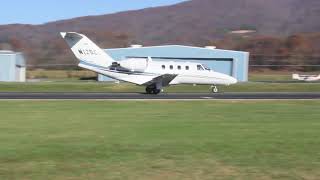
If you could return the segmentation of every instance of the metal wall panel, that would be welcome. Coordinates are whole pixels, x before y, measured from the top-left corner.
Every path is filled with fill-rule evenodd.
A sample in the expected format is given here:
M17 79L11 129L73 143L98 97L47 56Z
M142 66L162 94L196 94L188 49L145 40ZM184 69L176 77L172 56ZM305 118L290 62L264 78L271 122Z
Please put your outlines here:
M22 54L23 53L17 53L11 52L13 53L7 52L9 53L0 53L0 81L7 82L13 82L17 81L21 82L25 81L26 72L25 69L26 65L25 60Z
M0 54L0 81L8 82L13 81L15 81L15 55L13 54Z

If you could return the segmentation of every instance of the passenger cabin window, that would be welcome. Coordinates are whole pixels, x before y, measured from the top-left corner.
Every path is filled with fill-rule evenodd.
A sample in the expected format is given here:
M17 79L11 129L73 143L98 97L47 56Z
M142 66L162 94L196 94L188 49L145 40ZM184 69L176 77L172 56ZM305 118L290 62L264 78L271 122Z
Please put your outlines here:
M181 65L177 66L178 70L181 70L181 66L179 66Z
M197 70L201 70L200 71L204 70L204 69L201 65L197 65Z
M165 70L165 65L162 65L162 69Z
M173 70L173 65L170 65L170 69Z
M185 69L188 70L189 70L189 66L186 66Z

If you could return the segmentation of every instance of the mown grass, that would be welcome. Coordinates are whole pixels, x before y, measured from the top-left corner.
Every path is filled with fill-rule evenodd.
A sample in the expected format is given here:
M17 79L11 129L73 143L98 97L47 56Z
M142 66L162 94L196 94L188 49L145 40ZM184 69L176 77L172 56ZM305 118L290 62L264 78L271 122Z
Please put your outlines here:
M144 87L140 87L132 84L124 83L118 84L107 82L101 83L93 81L80 81L79 78L88 78L96 76L96 74L92 72L83 70L81 71L47 70L36 70L28 71L28 78L38 78L43 79L39 82L17 83L6 83L0 82L0 92L145 92ZM219 86L221 92L320 92L320 83L303 83L299 82L285 83L277 83L277 81L292 81L290 73L285 72L255 72L250 74L249 80L255 82L247 83L241 83L230 86ZM165 88L165 92L201 92L205 93L210 92L210 86L206 85L202 86L200 85L196 86L188 85L179 85Z
M145 92L144 87L137 86L132 84L124 83L117 84L113 83L102 83L86 81L82 82L76 81L54 81L52 82L23 83L0 83L0 92L141 92L139 93ZM220 92L320 92L320 83L240 83L235 85L229 86L219 86ZM164 88L165 92L201 92L205 93L210 92L210 85L200 85L196 86L188 85L178 85Z
M318 179L320 175L320 140L319 101L193 101L185 102L163 101L151 102L145 101L135 102L91 101L0 101L0 179L23 179L28 180L57 179L198 179L241 179L245 180L256 179Z
M75 80L81 78L89 78L97 76L97 74L91 71L85 70L50 70L40 69L36 69L34 70L28 70L27 73L27 78L30 79L49 79L57 81L66 81ZM304 74L310 74L315 75L320 73L320 71L308 72L301 72L279 71L262 71L260 72L249 72L249 81L293 81L292 79L292 75L293 73Z
M85 78L97 76L98 75L94 72L86 70L49 70L41 69L37 69L35 70L28 70L27 73L27 78L30 79L68 79Z
M292 78L292 74L287 73L285 74L273 74L257 73L251 73L249 76L249 81L272 81L270 82L275 81L295 81Z

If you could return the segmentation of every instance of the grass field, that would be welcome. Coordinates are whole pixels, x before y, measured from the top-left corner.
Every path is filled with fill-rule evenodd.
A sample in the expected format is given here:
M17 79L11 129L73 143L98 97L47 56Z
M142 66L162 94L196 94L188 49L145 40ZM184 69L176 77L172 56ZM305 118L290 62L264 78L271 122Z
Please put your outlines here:
M80 81L79 78L90 78L96 76L96 74L92 72L83 70L79 71L75 70L71 70L67 71L63 70L43 70L40 69L36 70L30 70L27 74L28 78L34 79L42 79L38 82L18 83L6 83L0 82L0 92L145 92L144 87L141 87L126 83L117 84L111 83L100 83L93 81ZM221 92L320 92L320 83L303 83L299 82L287 83L277 83L277 81L292 81L290 72L267 71L269 72L254 72L250 73L249 80L254 82L246 83L241 83L227 87L228 86L220 86L219 88ZM207 85L203 86L179 85L165 88L165 92L210 92L210 86ZM320 72L312 72L312 74L316 74ZM260 82L265 81L267 82Z
M78 101L0 101L0 179L48 180L72 179L156 179L178 179L237 179L241 180L260 179L266 180L273 179L300 179L315 180L320 178L320 113L319 109L320 101L189 101L185 102L165 101L147 102Z
M292 80L292 75L290 73L282 74L276 74L266 73L268 74L260 73L251 73L249 76L249 80L252 81L292 81L293 79Z
M88 78L97 76L97 74L91 71L85 70L53 70L37 69L35 70L28 70L27 73L27 78L30 79L44 79L59 80L68 81L81 78ZM320 71L308 72L303 72L281 71L271 71L263 70L265 71L255 72L249 72L249 81L292 81L292 75L293 73L304 74L316 75L320 73Z
M124 83L119 84L111 83L102 83L86 81L82 82L76 81L53 81L51 82L22 83L0 83L0 92L145 92L144 87L137 86L132 84ZM219 86L220 92L320 92L320 83L260 83L240 83L235 85L229 86ZM188 85L178 85L164 88L165 92L210 92L210 85L200 85L196 86Z
M28 70L26 75L28 79L75 79L93 77L98 75L94 72L86 70L49 70L41 69L38 69L34 70Z

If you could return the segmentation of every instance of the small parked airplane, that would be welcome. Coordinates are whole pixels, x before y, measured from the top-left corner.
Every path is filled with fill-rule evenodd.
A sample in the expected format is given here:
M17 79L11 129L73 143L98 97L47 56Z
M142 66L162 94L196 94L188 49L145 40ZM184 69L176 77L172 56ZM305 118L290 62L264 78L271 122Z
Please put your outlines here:
M74 32L61 32L61 35L70 47L75 56L80 62L78 66L118 80L136 84L142 86L146 86L146 94L159 94L162 90L163 87L180 84L205 84L212 85L212 91L217 94L218 90L217 85L229 85L237 83L236 79L228 75L216 72L215 72L202 64L192 62L180 61L158 61L154 60L150 57L146 58L131 58L119 61L116 61L109 56L105 51L101 49L87 37L85 35Z
M292 77L292 79L302 81L312 82L313 81L319 81L320 79L320 75L305 75L293 74Z

